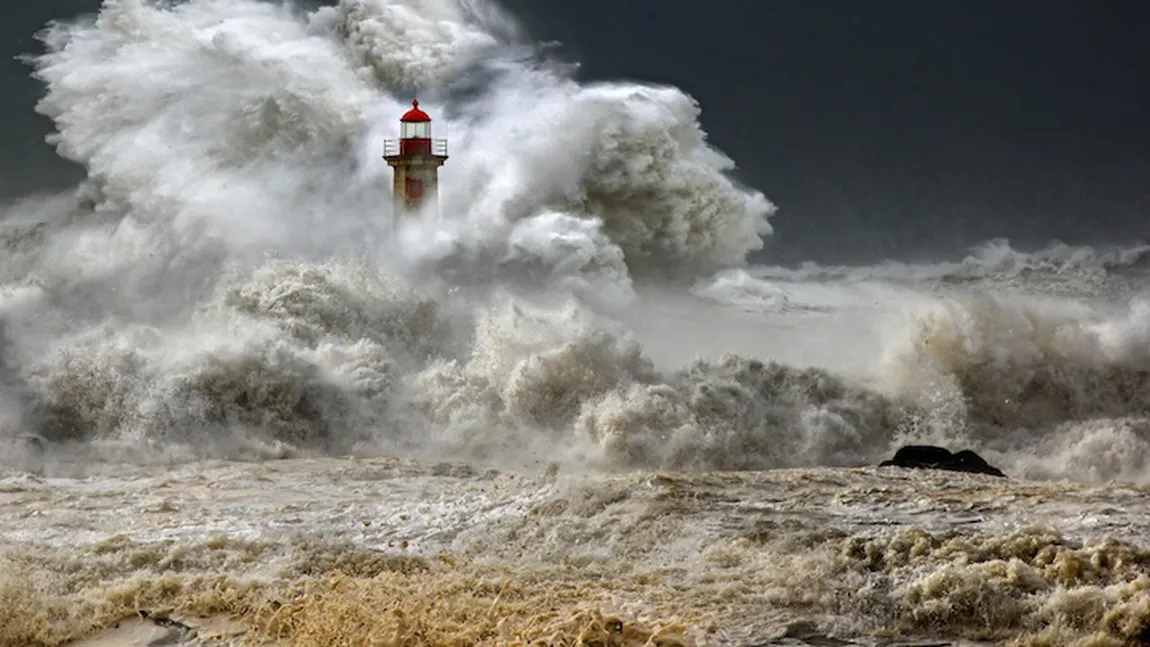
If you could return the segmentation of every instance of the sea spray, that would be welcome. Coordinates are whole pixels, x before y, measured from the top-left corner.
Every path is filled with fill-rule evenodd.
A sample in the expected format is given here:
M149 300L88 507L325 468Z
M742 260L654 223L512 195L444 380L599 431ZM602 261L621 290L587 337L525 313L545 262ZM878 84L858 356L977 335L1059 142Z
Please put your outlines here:
M770 201L730 179L733 162L706 142L700 105L678 88L635 83L584 83L545 56L513 18L487 2L345 2L313 11L246 0L195 0L174 5L125 0L105 3L95 17L55 23L42 34L48 52L30 61L48 90L38 109L56 122L56 150L88 171L75 193L6 205L1 311L4 324L5 437L30 433L98 455L251 457L327 453L394 453L522 464L545 460L614 469L746 469L872 462L906 440L984 444L1000 463L1027 473L1076 477L1085 445L1037 442L1068 424L1114 425L1123 443L1144 444L1139 328L1093 302L1056 297L1029 301L976 294L1036 285L1108 285L1139 268L1145 251L1058 247L1027 254L995 240L956 264L786 269L747 263L772 230ZM394 225L380 144L415 91L452 145L452 157L443 170L443 219ZM671 365L648 349L672 347L681 361ZM757 313L759 324L732 312L732 306Z

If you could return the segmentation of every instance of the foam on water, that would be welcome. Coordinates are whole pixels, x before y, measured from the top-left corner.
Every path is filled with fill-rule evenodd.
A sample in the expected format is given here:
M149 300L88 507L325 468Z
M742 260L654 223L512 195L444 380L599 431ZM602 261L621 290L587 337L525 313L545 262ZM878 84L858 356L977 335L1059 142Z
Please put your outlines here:
M607 480L550 472L537 475L482 473L465 465L414 463L393 459L321 460L178 468L159 475L133 471L93 483L29 478L0 481L0 538L29 542L27 548L1 556L0 600L19 613L0 617L0 644L59 644L95 626L106 626L141 609L196 625L222 613L240 619L232 642L180 642L217 645L279 638L303 645L374 641L397 633L410 644L505 644L516 640L593 641L598 635L622 645L757 644L826 644L841 636L855 639L831 644L881 645L871 631L954 640L1005 640L1015 645L1136 645L1146 621L1148 551L1136 544L1149 528L1142 512L1145 490L1012 482L951 474L881 474L872 469L778 471L675 476L629 475ZM116 527L87 528L94 518L113 513L124 517ZM42 515L23 514L19 503L39 506Z
M73 194L25 199L4 207L0 272L0 470L53 478L50 517L67 508L76 477L116 487L124 471L139 470L137 485L152 489L156 462L178 469L202 459L257 462L285 458L282 479L302 478L311 457L388 455L522 470L550 464L584 479L589 495L525 486L512 505L478 496L427 501L389 521L409 540L507 531L526 505L553 522L515 527L544 546L520 572L498 560L446 574L371 555L357 571L365 535L333 549L316 517L301 520L299 541L286 548L263 534L306 497L280 492L264 506L250 500L261 485L246 481L235 495L251 504L242 510L208 506L195 523L172 500L157 509L177 529L163 536L141 510L129 525L136 538L69 550L67 542L100 541L109 514L77 511L54 526L62 545L34 539L35 515L12 514L0 604L29 604L26 624L0 622L0 644L57 644L119 618L137 600L248 617L265 637L287 632L300 644L322 644L354 628L372 604L410 604L439 640L502 641L615 627L576 602L582 593L626 611L705 626L709 605L779 616L828 614L852 636L873 629L980 637L963 613L977 611L999 637L1051 629L1047 640L1122 640L1134 636L1147 573L1141 547L1116 543L1097 550L1001 522L975 538L924 534L962 527L967 520L897 507L920 483L846 471L781 473L756 484L800 500L811 479L829 479L821 509L854 511L829 521L807 508L764 549L726 517L676 513L667 498L641 499L647 469L679 474L670 500L703 496L717 483L753 501L755 475L686 473L865 465L912 441L976 448L1014 477L1092 483L1150 481L1150 342L1140 285L1145 245L1109 250L1057 245L1028 254L994 240L958 263L782 268L747 263L771 231L772 203L732 179L733 162L707 142L697 102L678 88L634 83L583 83L534 44L512 16L480 0L347 0L313 11L253 0L107 0L96 16L53 24L42 36L49 51L31 62L48 91L38 109L56 122L56 150L88 171ZM442 215L394 223L382 146L415 90L452 150L442 174ZM482 608L491 576L519 595L505 625L467 615L479 634L449 631L433 601L447 595L465 615ZM282 561L324 555L327 565L258 587L239 580ZM413 501L437 489L438 466L415 462L406 476ZM195 532L208 528L253 542L221 556ZM874 508L909 528L871 534ZM337 607L297 602L300 590L322 591ZM85 584L101 576L121 582L110 598ZM154 559L160 539L189 561ZM799 536L822 548L816 557L795 556ZM210 495L181 480L172 498ZM12 482L12 510L35 504ZM603 564L625 564L627 575L607 581ZM29 581L42 582L40 599L20 599ZM683 629L658 640L711 640ZM448 542L436 548L466 554L478 544ZM592 521L616 526L613 535L588 533ZM641 642L662 631L656 625L627 636ZM686 560L692 577L660 570ZM408 600L394 593L410 584L423 593ZM1029 486L1003 484L1006 500ZM1118 505L1099 489L1091 502ZM351 491L327 492L329 507ZM1065 509L1043 523L1065 523Z

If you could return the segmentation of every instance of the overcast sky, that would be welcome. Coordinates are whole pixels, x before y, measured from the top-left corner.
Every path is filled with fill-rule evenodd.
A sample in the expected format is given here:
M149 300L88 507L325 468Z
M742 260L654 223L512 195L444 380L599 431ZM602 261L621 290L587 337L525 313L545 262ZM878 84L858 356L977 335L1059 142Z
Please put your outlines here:
M737 160L740 179L765 192L780 208L769 254L780 260L937 256L998 235L1029 245L1057 237L1069 242L1100 242L1150 238L1150 40L1150 2L1090 0L929 0L504 0L538 39L563 41L562 55L581 61L586 79L628 78L678 85L702 102L704 126L714 143ZM46 20L96 8L96 0L41 0L0 6L0 36L9 56L0 69L5 133L2 140L0 192L9 195L66 178L42 137L50 126L31 112L39 88L10 56L33 47L32 35Z

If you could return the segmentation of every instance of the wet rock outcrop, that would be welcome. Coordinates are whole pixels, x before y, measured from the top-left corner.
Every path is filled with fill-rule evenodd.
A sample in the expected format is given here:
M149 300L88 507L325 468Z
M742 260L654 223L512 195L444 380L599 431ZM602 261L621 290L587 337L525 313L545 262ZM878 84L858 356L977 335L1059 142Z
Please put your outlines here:
M954 453L942 447L926 445L909 445L899 448L893 458L880 463L879 467L898 467L943 470L1006 477L1002 471L986 462L980 455L970 450L964 450Z

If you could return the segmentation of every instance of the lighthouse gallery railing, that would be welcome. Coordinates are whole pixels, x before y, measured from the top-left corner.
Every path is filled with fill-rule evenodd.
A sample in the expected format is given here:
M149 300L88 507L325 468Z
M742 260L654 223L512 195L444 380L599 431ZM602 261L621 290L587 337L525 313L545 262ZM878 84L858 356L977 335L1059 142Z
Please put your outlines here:
M386 139L383 144L383 155L386 157L404 155L423 155L447 156L447 139Z

